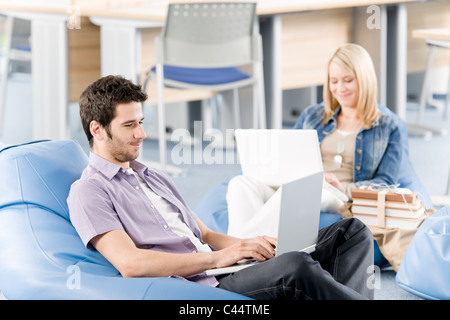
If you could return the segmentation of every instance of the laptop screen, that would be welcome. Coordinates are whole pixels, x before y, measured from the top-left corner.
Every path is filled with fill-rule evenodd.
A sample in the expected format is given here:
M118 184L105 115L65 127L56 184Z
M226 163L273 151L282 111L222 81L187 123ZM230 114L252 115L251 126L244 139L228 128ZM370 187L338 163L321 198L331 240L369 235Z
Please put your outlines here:
M317 133L315 130L297 129L237 129L235 133L238 155L243 174L254 178L268 185L276 187L288 182L319 172L323 171L323 167Z

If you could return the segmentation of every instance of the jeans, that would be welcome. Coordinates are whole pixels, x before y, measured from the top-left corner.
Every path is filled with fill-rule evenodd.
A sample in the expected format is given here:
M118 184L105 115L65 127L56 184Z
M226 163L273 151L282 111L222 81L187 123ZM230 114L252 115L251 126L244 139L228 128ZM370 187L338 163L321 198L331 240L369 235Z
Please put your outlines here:
M352 218L340 221L319 231L318 240L315 252L309 254L302 252L289 252L229 275L223 276L218 278L220 288L242 294L255 299L268 300L316 300L373 299L374 292L368 282L372 274L367 270L374 263L373 238L369 229L360 221Z

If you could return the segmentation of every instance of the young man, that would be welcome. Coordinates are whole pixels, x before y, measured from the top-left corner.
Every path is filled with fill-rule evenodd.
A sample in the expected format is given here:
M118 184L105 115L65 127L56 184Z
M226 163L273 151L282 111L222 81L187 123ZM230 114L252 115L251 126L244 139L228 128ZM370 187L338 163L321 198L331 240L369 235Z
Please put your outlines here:
M80 113L83 127L91 147L89 162L80 179L72 185L68 200L71 220L87 248L96 249L114 265L124 277L160 277L175 276L236 292L258 299L361 299L372 298L373 292L367 282L370 275L366 270L373 262L373 241L370 231L359 221L351 219L344 220L320 231L316 251L312 254L293 252L275 257L276 239L265 236L249 239L239 239L209 230L188 207L166 174L143 165L135 160L138 156L140 147L146 135L142 127L143 120L142 103L148 98L140 87L121 77L107 76L91 84L80 96ZM212 268L229 266L244 258L254 258L264 262L232 274L218 277L208 276L203 271Z

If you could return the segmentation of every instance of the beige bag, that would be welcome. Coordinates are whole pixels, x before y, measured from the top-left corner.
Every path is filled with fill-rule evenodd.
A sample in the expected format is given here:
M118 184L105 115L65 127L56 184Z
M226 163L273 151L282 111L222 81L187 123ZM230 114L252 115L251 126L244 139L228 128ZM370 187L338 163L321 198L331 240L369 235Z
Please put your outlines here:
M391 265L396 273L398 269L405 253L407 249L417 230L418 229L406 229L392 228L373 226L368 225L368 227L371 231L375 240L376 240L380 250L382 254Z
M405 253L417 230L418 229L410 229L392 228L369 225L367 226L371 231L375 240L377 241L380 251L396 272L398 269ZM351 210L351 202L349 202L340 208L341 214L344 219L353 217ZM432 214L435 210L427 210L427 215Z

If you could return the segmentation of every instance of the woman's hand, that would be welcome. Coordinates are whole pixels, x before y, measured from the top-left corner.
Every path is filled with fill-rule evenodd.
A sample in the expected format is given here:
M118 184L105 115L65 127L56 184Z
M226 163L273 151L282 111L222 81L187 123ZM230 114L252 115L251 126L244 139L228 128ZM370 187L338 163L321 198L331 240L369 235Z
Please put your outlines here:
M325 181L339 190L343 190L341 188L341 184L339 180L334 173L329 172L325 172L324 175Z

